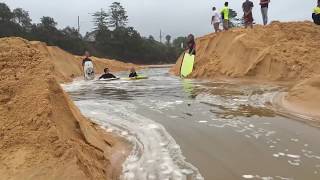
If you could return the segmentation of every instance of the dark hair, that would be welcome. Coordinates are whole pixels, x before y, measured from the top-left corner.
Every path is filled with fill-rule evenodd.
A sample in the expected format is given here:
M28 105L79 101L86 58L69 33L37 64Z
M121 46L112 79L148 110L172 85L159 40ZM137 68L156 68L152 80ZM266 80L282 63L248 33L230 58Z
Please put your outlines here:
M213 7L212 10L216 10L216 7Z
M104 71L106 74L106 71L110 70L108 69L110 68L105 68Z
M228 6L228 2L224 2L226 3L223 5Z

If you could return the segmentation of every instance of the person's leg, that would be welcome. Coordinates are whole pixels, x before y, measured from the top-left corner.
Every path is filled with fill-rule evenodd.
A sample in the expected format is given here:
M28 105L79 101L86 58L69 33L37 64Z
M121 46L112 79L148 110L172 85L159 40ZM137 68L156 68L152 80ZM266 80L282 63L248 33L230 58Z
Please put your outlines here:
M215 32L217 32L218 28L217 30L217 23L215 23L213 24Z
M265 25L269 24L268 23L268 7L265 7Z
M226 27L225 30L228 30L229 28L229 20L224 20L225 26Z
M268 21L268 8L267 7L263 7L262 9L261 7L261 11L263 20L263 24L266 25L267 25Z

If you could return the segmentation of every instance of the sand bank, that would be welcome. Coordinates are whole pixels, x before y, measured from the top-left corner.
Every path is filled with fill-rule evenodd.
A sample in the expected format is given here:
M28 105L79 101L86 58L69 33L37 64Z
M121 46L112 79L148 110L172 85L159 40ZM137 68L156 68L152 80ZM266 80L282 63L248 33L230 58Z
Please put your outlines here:
M196 40L197 46L197 51L196 60L193 72L189 78L204 78L206 79L229 78L250 79L256 81L280 81L298 85L293 88L283 98L282 104L288 109L312 116L320 114L319 104L320 100L319 80L320 68L320 28L310 22L290 22L286 23L274 22L267 26L262 26L258 25L251 29L235 29L225 32L209 34ZM181 67L182 55L178 60L176 64L170 71L178 76Z
M112 135L105 133L94 124L83 117L65 92L61 89L59 82L71 81L73 77L81 75L81 59L65 52L56 47L48 47L41 43L29 42L20 38L1 38L0 43L0 129L0 169L1 179L107 179L116 179L121 171L121 164L128 153L129 148L125 141ZM123 70L127 68L124 63L112 61L104 62L100 59L93 58L100 72L106 65L117 70Z

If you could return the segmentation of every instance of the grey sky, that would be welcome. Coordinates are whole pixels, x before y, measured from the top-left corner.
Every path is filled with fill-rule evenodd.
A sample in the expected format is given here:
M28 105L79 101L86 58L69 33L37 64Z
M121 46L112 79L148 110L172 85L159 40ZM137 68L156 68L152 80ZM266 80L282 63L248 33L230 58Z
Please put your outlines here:
M213 29L210 24L212 6L214 5L220 9L223 7L224 0L215 1L211 0L119 0L127 10L129 18L129 25L134 27L144 36L153 35L158 40L160 28L166 34L172 35L173 37L182 36L192 33L199 36L209 33ZM93 26L92 22L92 18L90 14L102 8L106 9L114 0L0 0L0 2L4 2L9 5L11 9L20 7L30 12L31 17L34 22L39 22L40 17L45 16L51 16L57 21L60 28L67 26L77 27L77 16L80 16L81 31L83 34L87 31L91 31ZM310 20L312 11L316 4L316 0L271 0L270 10L269 12L271 20L290 21ZM238 13L242 15L241 5L244 0L229 0L230 8L235 9ZM260 7L258 5L259 0L253 0L255 5L254 10L254 18L257 23L261 23Z

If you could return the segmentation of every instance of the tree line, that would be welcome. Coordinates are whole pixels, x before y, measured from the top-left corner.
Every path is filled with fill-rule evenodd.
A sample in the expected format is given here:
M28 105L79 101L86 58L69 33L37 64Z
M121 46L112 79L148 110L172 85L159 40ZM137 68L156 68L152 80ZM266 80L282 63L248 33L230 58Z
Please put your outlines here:
M156 41L153 36L145 37L141 36L139 32L132 27L128 26L128 17L125 8L119 2L115 2L110 5L107 11L102 9L92 14L94 25L92 32L88 32L83 36L73 27L66 27L62 29L57 28L58 23L52 17L44 16L40 19L40 23L33 23L28 12L21 8L17 8L12 10L4 3L0 3L0 37L18 36L29 40L46 42L48 45L57 46L71 53L78 55L82 55L84 51L88 50L95 56L122 60L126 62L130 62L142 64L150 64L173 63L183 51L185 46L186 37L179 37L173 40L170 35L165 36L166 41L164 43Z

